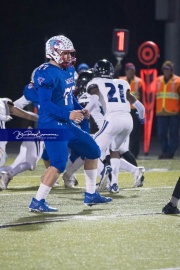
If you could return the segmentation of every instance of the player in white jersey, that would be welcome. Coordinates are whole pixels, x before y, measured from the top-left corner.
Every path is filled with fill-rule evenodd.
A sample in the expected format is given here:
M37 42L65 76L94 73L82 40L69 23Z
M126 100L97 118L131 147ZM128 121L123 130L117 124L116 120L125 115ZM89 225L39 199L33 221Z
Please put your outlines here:
M37 119L37 115L33 114L35 113L27 112L16 107L10 99L6 98L0 98L0 129L4 129L6 128L5 125L6 122L12 119L13 118L9 115L11 114L22 118L28 119L32 121L36 121ZM6 147L7 141L0 141L0 165L1 169L2 167L5 163L7 158L6 149Z
M120 159L120 162L119 171L116 171L116 175L120 171L127 171L133 174L134 180L134 187L138 187L143 185L144 177L143 173L145 172L144 167L138 167L136 161L133 157L129 151L129 137L127 140L122 143L119 149L119 151L120 157L124 157L124 155L129 157L132 159L132 163L131 163L127 160L123 158ZM112 192L114 192L114 190L110 188L112 175L111 174L111 169L109 165L110 163L107 162L107 154L109 157L109 149L107 149L106 154L106 159L102 162L104 163L99 163L98 171L98 175L100 179L104 178L104 180L107 179L107 184L105 181L101 181L97 184L97 190L99 191L103 191L108 190ZM91 115L97 125L99 130L100 130L103 125L105 119L100 104L98 104L98 106L94 108L91 112ZM81 94L77 97L79 102L83 107L89 103L91 95L87 93L85 88L85 92L81 95ZM73 169L69 170L68 174L76 172L77 168L78 170L80 168L75 165L81 165L81 167L83 163L82 159L80 164L80 157L78 160L74 162L74 164ZM83 72L86 74L82 74L80 75L85 77L87 72ZM120 190L116 190L117 193Z
M76 83L76 88L75 93L74 93L77 98L79 103L84 107L89 103L91 96L91 95L87 93L86 88L88 82L92 80L93 76L93 72L89 70L80 74ZM135 163L130 163L123 159L121 159L120 162L120 166L119 170L124 170L128 171L132 173L134 177L134 183L137 183L142 175L142 169L144 172L144 168L140 167L137 167L137 164L135 158ZM104 121L104 115L101 106L100 102L97 107L93 108L92 112L91 110L91 115L94 119L98 127L100 130L102 126ZM79 157L72 165L70 168L66 168L66 174L70 177L75 172L83 165L84 161ZM129 140L126 140L121 146L119 150L119 152L122 157L125 153L125 156L129 151L129 156L131 156L129 150ZM108 172L109 166L106 166L106 168L104 168L104 164L102 163L100 168L98 168L98 175L101 180L102 177L102 173L104 176L105 172ZM106 186L98 185L97 183L97 189L103 191L103 190L105 186L105 191L106 189L107 191ZM102 181L99 182L102 184Z
M117 180L117 172L119 172L119 150L122 144L128 139L133 127L133 123L132 118L130 114L130 102L136 108L139 114L140 119L144 120L144 107L130 92L130 86L126 80L120 79L113 79L114 70L112 64L105 59L104 59L97 62L94 67L94 74L95 78L90 81L87 86L87 92L92 95L89 103L86 107L90 113L98 104L100 102L102 106L103 110L105 114L105 120L103 125L101 129L95 135L95 141L99 146L101 150L101 160L105 159L106 150L110 148L111 164L113 171L113 175L110 190L115 193L119 191ZM102 165L100 159L99 161L99 167ZM135 183L135 186L139 184L140 183Z

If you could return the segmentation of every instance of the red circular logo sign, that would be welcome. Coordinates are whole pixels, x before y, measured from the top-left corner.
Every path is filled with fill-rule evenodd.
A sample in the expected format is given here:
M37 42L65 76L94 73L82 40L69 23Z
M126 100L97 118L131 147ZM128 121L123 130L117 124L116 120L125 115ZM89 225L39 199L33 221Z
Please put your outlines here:
M147 41L143 43L142 43L138 49L138 58L141 63L148 66L151 65L153 65L157 61L159 54L159 49L157 45L153 42L151 41Z

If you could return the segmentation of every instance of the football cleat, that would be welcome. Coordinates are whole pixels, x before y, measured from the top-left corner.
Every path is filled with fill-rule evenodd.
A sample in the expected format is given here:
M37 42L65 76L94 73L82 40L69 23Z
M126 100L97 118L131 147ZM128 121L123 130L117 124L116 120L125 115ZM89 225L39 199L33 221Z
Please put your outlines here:
M77 186L79 184L77 179L76 178L74 174L73 173L72 177L74 181L74 186Z
M180 210L175 206L174 207L170 201L169 203L168 203L163 207L162 212L162 213L167 214L180 214Z
M6 190L8 186L9 182L14 178L10 177L10 176L8 172L2 171L1 174L1 186L3 190Z
M117 184L115 183L111 186L110 187L109 192L114 193L119 193L119 188Z
M142 187L143 185L144 179L144 175L143 175L145 171L145 168L143 167L137 167L137 168L134 174L133 173L134 179L134 187Z
M67 188L73 188L78 185L78 180L76 179L74 173L70 178L69 175L66 173L68 172L65 172L62 177L62 178L64 181L64 186Z
M32 200L29 206L29 211L32 212L56 212L59 210L56 208L50 207L45 201L45 199L41 199L40 201L36 200L38 199L32 198Z
M96 192L92 194L85 192L84 195L84 204L90 206L98 204L102 204L111 202L112 200L112 198L102 196L97 192Z
M101 178L100 182L96 184L96 191L103 191L107 190L107 188L109 181L109 177L112 171L112 169L110 165L107 165L107 167L106 165L101 173Z

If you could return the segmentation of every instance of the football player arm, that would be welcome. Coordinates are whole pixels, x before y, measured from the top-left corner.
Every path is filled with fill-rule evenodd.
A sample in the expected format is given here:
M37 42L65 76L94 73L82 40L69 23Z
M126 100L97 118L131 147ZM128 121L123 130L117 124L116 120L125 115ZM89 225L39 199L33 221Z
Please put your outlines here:
M76 110L81 110L82 113L84 118L89 119L90 116L88 111L83 109L83 108L78 102L75 96L73 96L73 102L75 111Z
M13 105L12 103L8 102L9 110L10 114L13 115L17 116L18 117L26 119L31 121L35 121L35 123L38 119L38 115L32 112L29 112L19 108Z
M31 104L31 101L27 100L24 95L18 99L17 100L13 102L14 106L15 106L22 109L28 105Z
M52 90L48 88L42 87L38 89L39 98L41 109L45 109L48 112L66 121L72 120L78 123L82 121L84 117L81 111L82 110L76 110L70 111L67 109L58 107L56 104L51 101L52 94Z
M91 94L90 100L89 102L84 109L89 111L91 113L93 109L97 107L99 103L99 90L97 85L93 84L91 85L89 85L87 89L87 91L90 95Z
M104 120L104 116L101 111L100 107L99 106L95 108L91 113L91 115L96 123L98 127L98 129L101 129L102 125L103 127Z
M75 111L76 110L82 110L83 108L78 102L76 98L75 97L74 95L73 97L73 102Z
M135 96L130 93L130 91L129 89L126 93L127 100L135 107L138 113L138 115L140 119L144 119L145 112L145 108L143 104L138 100L137 100Z

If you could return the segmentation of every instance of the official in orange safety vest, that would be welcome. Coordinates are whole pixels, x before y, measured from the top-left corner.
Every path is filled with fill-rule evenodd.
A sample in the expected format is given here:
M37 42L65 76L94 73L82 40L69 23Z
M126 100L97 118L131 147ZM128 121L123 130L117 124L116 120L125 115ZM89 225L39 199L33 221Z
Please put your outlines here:
M173 73L173 63L170 61L165 61L162 66L163 75L157 78L156 93L156 105L157 127L157 134L161 149L162 153L159 155L159 159L173 159L175 152L178 148L179 136L179 123L180 101L180 77Z
M133 94L136 98L142 102L142 94L143 80L140 78L136 76L136 69L134 64L132 63L127 63L125 66L125 76L123 77L118 77L127 80L130 85L131 89L131 94ZM140 142L142 130L142 126L138 119L137 114L136 115L137 110L132 106L131 107L131 113L133 120L133 129L130 135L130 143L129 147L130 151L134 156L136 158L138 157L140 149Z

